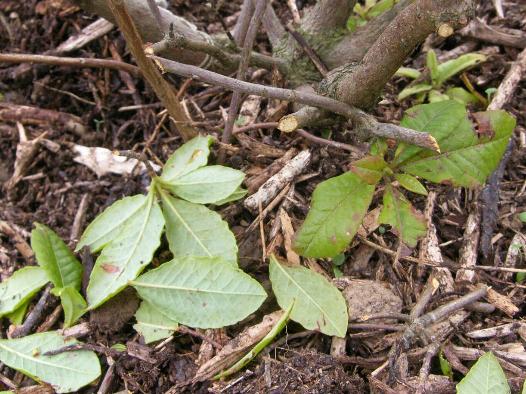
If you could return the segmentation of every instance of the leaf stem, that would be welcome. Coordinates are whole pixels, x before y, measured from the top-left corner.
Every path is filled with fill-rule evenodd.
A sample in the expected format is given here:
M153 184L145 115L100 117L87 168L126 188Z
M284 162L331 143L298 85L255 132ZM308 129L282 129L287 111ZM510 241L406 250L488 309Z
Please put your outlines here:
M213 378L215 380L221 379L231 375L239 371L244 367L261 352L264 348L268 346L282 330L286 326L291 312L295 303L295 299L289 307L268 334L259 342L242 358L228 369L220 373Z

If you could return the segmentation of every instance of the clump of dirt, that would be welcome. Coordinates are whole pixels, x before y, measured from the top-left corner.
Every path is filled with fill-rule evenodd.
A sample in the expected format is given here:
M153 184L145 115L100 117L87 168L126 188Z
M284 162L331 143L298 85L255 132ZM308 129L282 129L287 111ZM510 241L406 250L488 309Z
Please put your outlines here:
M117 332L122 329L127 322L133 317L139 306L140 301L133 288L126 288L126 289L105 303L100 307L90 313L90 325L102 334L111 334Z
M298 351L289 351L285 354L285 358L280 361L268 358L260 365L259 372L252 377L244 380L222 392L231 394L246 393L267 393L276 394L280 393L307 394L346 393L351 394L366 393L366 384L360 376L347 373L341 364L329 355L310 350Z
M343 292L344 297L347 301L350 319L362 318L372 314L379 314L400 313L402 308L402 300L383 284L380 282L369 280L352 280L352 282L347 286ZM377 322L385 322L385 320L377 320Z

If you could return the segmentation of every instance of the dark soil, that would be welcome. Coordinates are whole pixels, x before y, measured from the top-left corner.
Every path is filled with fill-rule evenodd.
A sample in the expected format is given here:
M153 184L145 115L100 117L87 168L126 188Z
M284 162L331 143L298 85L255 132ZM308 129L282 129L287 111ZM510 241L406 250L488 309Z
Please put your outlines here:
M21 180L12 188L2 187L12 176L19 139L19 129L15 123L0 123L0 218L27 240L34 222L47 224L74 247L76 240L70 239L74 220L83 196L90 198L82 229L106 207L122 197L144 192L149 183L147 175L105 175L99 178L88 168L75 161L69 143L142 152L161 164L183 142L166 121L160 125L162 108L150 106L139 110L119 111L120 107L158 103L158 99L140 78L132 78L138 94L133 95L115 70L33 66L20 76L18 66L0 64L0 101L58 111L78 116L88 128L83 135L74 134L55 124L23 125L29 141L46 132L45 138L60 147L54 152L47 143L40 146ZM396 326L399 331L374 328L350 330L344 358L330 356L331 338L308 332L296 324L288 324L289 339L284 335L278 339L281 343L262 355L246 369L224 382L189 384L198 367L198 359L204 351L203 333L177 333L172 341L158 348L155 343L147 348L132 328L138 300L131 290L116 297L101 309L82 318L91 324L91 332L84 342L108 347L120 343L128 344L128 354L113 359L115 366L110 393L126 389L136 393L162 393L176 385L176 392L275 393L357 393L386 390L369 379L370 373L386 361L390 346L404 324L395 325L393 319L382 322ZM0 23L0 52L42 54L51 50L96 19L63 0L0 0L0 15L10 27L10 35ZM486 265L502 265L514 236L525 229L517 214L525 210L526 148L520 138L526 131L526 82L524 78L505 109L517 118L514 145L500 185L497 226L490 232L491 252L482 259ZM292 147L311 147L315 156L305 174L312 177L296 184L294 198L286 208L297 230L307 212L311 194L318 183L344 171L353 158L343 151L320 146L294 135L284 135L275 130L261 130L248 133L251 138L279 156ZM393 264L389 256L372 251L359 271L353 268L361 249L360 241L356 241L346 254L343 273L356 279L381 281L390 293L389 300L403 313L410 314L429 274L412 264L402 261ZM520 308L513 318L498 310L490 314L473 313L444 343L476 349L508 349L516 345L524 355L525 334L519 330L505 337L493 338L487 343L470 339L464 334L472 330L521 320L526 313L524 286L499 273L478 271L476 283L487 283ZM473 197L472 192L442 185L429 187L438 194L433 218L444 259L457 263L466 220ZM261 259L262 250L259 232L247 234L245 230L255 217L238 202L219 211L229 223L240 243L240 266L262 282L267 281L267 263ZM231 93L192 82L184 96L200 132L218 136L223 126L221 108L228 108ZM468 72L467 76L480 93L498 86L520 49L498 46L491 60ZM227 157L227 164L246 172L250 180L275 160L275 155L261 156L261 146L254 143L242 144L239 139L233 144L238 149ZM121 35L115 30L68 56L110 58L112 46L125 62L133 63ZM209 32L221 31L221 25L203 2L195 0L171 0L171 8ZM505 3L506 19L497 19L491 1L485 1L478 11L478 16L503 27L526 30L524 5L516 0ZM397 102L396 95L409 81L393 77L375 114L384 121L398 121L411 101ZM0 232L0 279L5 280L18 268L35 262L22 256L12 238ZM367 144L358 140L343 125L333 127L330 138L364 148ZM407 374L417 377L424 352L419 343L408 356ZM464 43L466 39L456 35L444 40L430 40L439 55ZM262 314L222 331L223 342L261 320ZM396 250L396 238L382 227L374 232L375 242ZM221 13L229 25L233 25L240 1L224 2ZM278 104L264 99L256 122L266 122ZM455 293L436 295L427 307L431 310L465 291L457 288ZM505 368L509 378L525 378L526 364L509 362L517 369ZM23 386L36 384L28 378L22 379L5 366L0 372ZM421 67L426 56L417 50L406 65ZM290 14L284 2L273 2L282 20L288 20ZM278 209L265 219L265 234L271 234ZM425 198L410 194L411 203L423 211L426 204ZM165 244L156 255L154 266L168 259ZM332 276L331 263L320 261L315 266ZM257 45L259 50L266 51L269 45L261 34ZM282 239L278 238L273 250L285 255ZM185 79L169 76L176 88L180 89ZM272 76L263 74L257 82L271 84ZM110 358L100 355L103 370L107 371ZM271 300L262 311L271 313L277 307ZM82 391L87 393L96 391L102 380ZM8 322L5 318L0 336L7 337ZM440 375L438 364L433 362L430 373ZM491 44L477 42L477 50L487 49ZM464 358L458 362L468 368L473 362ZM384 310L373 308L362 313L373 314ZM519 258L517 268L523 268L526 262ZM50 329L61 328L60 318ZM463 378L457 369L455 379ZM211 162L218 156L214 150ZM380 298L374 305L383 305ZM462 84L458 78L451 83Z

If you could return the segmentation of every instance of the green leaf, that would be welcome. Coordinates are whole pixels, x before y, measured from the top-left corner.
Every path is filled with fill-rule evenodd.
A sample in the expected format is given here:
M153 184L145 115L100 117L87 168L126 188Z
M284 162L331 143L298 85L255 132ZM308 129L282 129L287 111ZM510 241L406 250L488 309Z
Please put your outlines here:
M164 183L167 189L182 199L192 202L202 204L215 203L227 198L235 192L241 184L245 175L243 172L227 167L218 165L214 166L208 166L197 169L182 176L177 178L169 183Z
M166 235L170 249L175 257L189 255L210 257L219 256L237 267L237 245L235 239L226 222L221 219L220 215L204 206L184 201L170 196L166 192L161 192L162 210L166 223Z
M243 319L258 309L267 296L261 285L248 275L220 257L204 257L184 256L173 260L141 276L132 282L140 297L150 303L163 314L173 320L185 325L200 328L218 328L233 324Z
M294 302L291 313L290 318L310 330L318 330L327 335L334 335L340 337L345 337L348 323L348 314L346 302L339 290L324 277L316 272L300 266L287 266L278 262L273 254L270 258L270 265L269 269L272 288L280 307L286 311Z
M371 144L369 152L371 156L379 156L383 158L386 153L387 153L388 147L386 140L383 138L375 138Z
M415 193L423 195L427 195L428 193L424 186L414 177L410 175L398 173L394 175L396 180L400 183L400 185L406 189Z
M448 99L450 98L446 95L437 90L433 89L428 94L428 100L431 104L432 103L450 100Z
M507 394L511 392L505 374L496 357L491 352L487 352L477 360L468 373L456 387L458 394Z
M441 350L439 353L439 362L441 370L443 375L448 376L449 378L453 380L453 372L451 366L449 362L444 356L443 352Z
M20 305L17 309L10 313L5 315L10 321L13 325L21 325L23 321L30 303L31 302L31 298L24 303L25 304Z
M333 257L342 252L353 238L367 211L373 196L375 185L371 185L362 180L358 175L352 172L348 172L320 183L316 188L312 196L311 208L294 242L294 249L300 254L307 257Z
M479 123L479 136L471 128L463 127L452 131L449 140L439 144L442 150L442 154L421 155L412 159L399 168L403 171L436 183L442 182L456 186L473 187L483 184L488 176L496 169L505 150L515 126L515 118L503 111L489 111L487 112L473 114Z
M418 239L426 234L426 221L422 214L416 210L406 198L399 192L388 185L385 190L383 198L383 207L379 217L379 223L390 224L395 232L400 237L403 242L412 247L416 246Z
M178 323L164 315L152 306L153 305L146 301L142 301L140 306L135 315L137 322L133 327L137 332L143 336L146 344L166 338L172 335L178 329Z
M53 293L57 296L59 296L61 300L62 307L64 311L64 327L69 327L73 325L86 311L87 307L87 303L77 289L68 286L64 288L58 289L54 289Z
M36 380L50 384L57 393L75 392L82 387L88 385L100 376L101 372L99 361L94 352L84 350L64 352L53 356L45 356L44 353L77 343L74 339L64 337L56 331L35 334L18 339L0 340L0 360L10 367Z
M128 281L135 279L140 272L150 263L154 253L160 243L160 239L164 225L164 219L159 205L154 199L154 195L151 190L142 206L125 222L118 236L106 245L97 259L90 277L90 281L87 290L87 297L89 309L95 308L120 291L127 285Z
M446 90L446 95L451 99L452 99L456 100L465 105L470 104L475 104L479 103L479 101L477 97L473 94L469 92L465 89L460 87L453 87Z
M351 167L351 171L357 175L365 182L371 185L376 185L381 178L384 170L387 166L387 164L381 156L367 156L359 160L353 162Z
M436 55L436 53L432 50L427 51L426 65L430 73L431 80L433 85L435 87L439 86L438 82L439 80L438 61Z
M416 69L405 67L401 67L396 71L395 75L400 77L404 77L412 79L417 79L421 76L421 72Z
M442 85L445 81L457 74L487 59L485 55L474 53L470 53L461 56L455 59L450 60L438 65L438 73L437 84L438 86Z
M520 220L524 223L526 223L526 211L519 213L518 217L519 217Z
M0 316L8 314L16 310L25 303L45 285L49 280L46 273L41 267L28 266L18 270L9 278L0 284Z
M403 89L398 95L398 100L402 100L412 95L418 94L419 93L431 91L432 87L430 84L422 83L421 84L417 84L411 85Z
M472 126L467 117L465 107L460 103L454 100L447 101L430 104L425 104L414 106L406 111L400 125L407 128L430 133L437 141L442 151L446 151L463 140L463 135L472 133ZM413 158L431 156L431 151L416 146L403 143L400 143L395 154L395 159L392 164L396 166Z
M35 223L35 228L31 234L31 246L34 252L39 265L46 273L49 279L55 287L60 288L68 286L78 289L80 288L82 273L83 269L81 263L78 261L69 248L57 234L49 228L39 223Z
M197 136L183 145L172 154L165 164L161 177L163 181L168 183L194 170L207 164L208 158L210 152L209 148L213 142L213 138L209 136Z
M126 197L117 201L108 207L91 222L84 232L75 250L78 251L85 246L89 246L92 253L98 252L111 241L119 235L126 226L126 222L136 215L136 214L144 205L147 197L143 195L134 195L136 196Z
M215 205L219 206L230 202L236 201L244 197L248 192L249 191L240 187L239 188L235 190L232 194L224 199L214 202L214 206Z
M368 10L367 15L368 18L373 18L381 14L390 9L394 6L394 0L380 0L373 6Z

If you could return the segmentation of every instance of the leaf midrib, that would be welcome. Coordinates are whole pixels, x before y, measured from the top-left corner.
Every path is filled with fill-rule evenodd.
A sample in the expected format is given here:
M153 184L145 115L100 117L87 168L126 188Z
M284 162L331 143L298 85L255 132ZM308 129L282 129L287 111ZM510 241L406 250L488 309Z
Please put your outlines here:
M401 170L403 170L410 166L424 162L436 160L444 158L450 158L451 154L455 153L456 154L466 150L474 149L481 146L485 146L492 145L508 137L503 136L500 138L496 139L465 147L457 149L444 152L438 155L431 156L413 161L407 163L400 167Z
M55 368L60 368L65 370L72 371L78 373L84 374L87 372L86 371L70 368L66 366L59 364L55 364L48 362L44 361L41 359L37 359L31 356L29 356L16 350L4 345L1 341L0 344L0 348L4 349L6 351L22 358L28 360L35 362L35 363L44 365L49 366Z
M195 288L186 287L182 286L170 285L155 284L143 282L131 281L130 284L137 287L153 288L157 289L174 290L190 292L206 293L213 294L230 295L234 295L257 296L261 297L264 295L257 293L235 292L231 292L214 290Z
M322 314L322 315L327 317L328 320L331 324L334 329L340 334L339 330L337 326L332 320L329 315L325 313L323 308L304 290L294 278L290 276L286 270L285 271L279 262L273 261L273 264L277 266L292 283L296 285L296 286L319 310ZM344 337L345 333L343 333Z
M165 192L160 188L159 188L162 200L170 208L186 229L192 236L209 257L213 257L212 253L206 247L197 235L183 218L179 213L175 207L171 202Z

